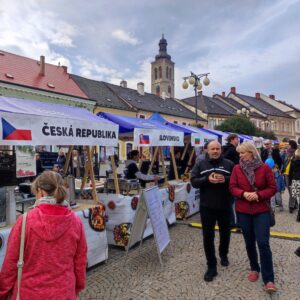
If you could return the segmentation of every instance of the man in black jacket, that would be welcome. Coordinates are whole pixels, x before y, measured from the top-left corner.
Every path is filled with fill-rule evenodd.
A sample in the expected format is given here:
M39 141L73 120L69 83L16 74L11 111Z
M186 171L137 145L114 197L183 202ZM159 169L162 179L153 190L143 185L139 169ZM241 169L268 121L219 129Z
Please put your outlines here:
M239 143L239 139L238 135L234 134L229 134L227 138L227 143L224 147L223 145L223 157L231 161L235 164L238 164L239 162L239 154L236 150L236 146L237 147Z
M264 163L268 158L273 158L274 162L278 167L280 171L282 164L282 160L281 158L279 149L273 148L272 147L272 141L270 140L266 140L264 143L265 148L261 151L261 158Z
M214 228L217 221L219 226L220 241L219 252L222 266L229 266L228 254L230 239L230 215L231 195L229 191L229 183L231 172L234 166L232 162L221 157L221 145L217 141L213 141L208 144L207 154L204 160L198 160L193 168L191 176L191 183L194 188L200 188L200 210L203 232L203 239L204 247L208 268L204 276L204 281L212 281L217 274L217 261L215 253L214 238Z

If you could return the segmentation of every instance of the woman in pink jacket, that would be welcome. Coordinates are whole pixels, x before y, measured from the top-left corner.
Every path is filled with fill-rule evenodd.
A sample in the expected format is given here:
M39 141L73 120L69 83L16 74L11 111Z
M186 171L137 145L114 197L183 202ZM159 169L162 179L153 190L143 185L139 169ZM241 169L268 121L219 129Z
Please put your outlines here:
M78 294L85 286L86 265L87 257L87 248L86 239L81 220L68 208L68 204L64 201L66 194L63 184L63 179L59 174L51 171L46 171L39 176L32 185L32 189L36 196L37 200L36 206L28 214L26 222L24 259L24 263L20 288L20 298L23 300L59 299L68 300L76 299ZM19 258L20 240L22 219L21 215L13 227L9 237L6 254L0 275L0 299L6 299L12 293L12 299L16 299L17 289L17 263Z

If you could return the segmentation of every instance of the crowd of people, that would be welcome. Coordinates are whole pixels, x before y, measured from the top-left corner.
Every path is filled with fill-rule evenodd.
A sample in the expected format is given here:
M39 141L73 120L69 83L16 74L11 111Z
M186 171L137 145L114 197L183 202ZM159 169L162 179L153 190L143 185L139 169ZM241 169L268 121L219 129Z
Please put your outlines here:
M273 261L269 240L273 209L277 206L283 211L282 192L287 188L289 195L288 212L292 213L298 208L297 219L300 223L299 199L300 195L300 151L295 140L273 146L270 140L265 141L265 147L260 153L251 142L239 143L238 135L232 134L227 137L228 142L223 148L219 142L211 141L205 144L203 153L197 158L191 173L191 185L200 189L200 213L202 224L204 250L207 262L207 269L204 275L204 280L210 283L217 275L217 261L214 242L216 222L219 226L220 244L218 250L221 264L224 268L230 265L229 251L231 228L236 225L242 232L251 270L246 277L251 283L259 279L260 273L267 292L275 292ZM58 170L42 172L32 184L32 190L36 197L36 203L28 213L24 234L25 238L24 265L20 255L22 247L23 215L18 219L9 236L6 254L0 275L0 299L19 299L21 294L21 299L76 299L78 294L85 286L87 255L87 244L82 222L69 208L66 198L66 192L60 172L65 162L65 154L60 150L57 160ZM139 151L133 149L127 162L126 178L158 182L160 177L156 175L144 175L137 166ZM294 252L300 257L300 247ZM176 151L176 158L180 160L180 156ZM21 269L22 280L18 277Z
M300 196L300 150L294 140L273 146L271 140L266 140L262 150L257 149L253 143L247 142L239 143L239 137L231 133L227 138L227 144L222 147L220 143L216 141L209 142L204 146L205 153L198 157L191 173L191 183L194 188L200 188L200 211L203 233L203 241L207 264L207 269L204 275L204 280L210 282L218 275L214 241L215 234L214 229L217 222L220 236L219 250L220 264L225 267L230 265L228 257L230 238L230 229L235 226L242 232L251 270L246 277L251 282L256 282L261 274L266 291L271 293L276 291L274 280L274 274L272 254L269 241L270 237L270 228L273 224L275 207L279 206L279 212L284 210L282 198L283 191L287 189L289 193L288 209L291 214L298 208L296 221L300 222L299 200ZM299 257L300 253L300 247L295 252ZM258 254L260 258L259 263Z

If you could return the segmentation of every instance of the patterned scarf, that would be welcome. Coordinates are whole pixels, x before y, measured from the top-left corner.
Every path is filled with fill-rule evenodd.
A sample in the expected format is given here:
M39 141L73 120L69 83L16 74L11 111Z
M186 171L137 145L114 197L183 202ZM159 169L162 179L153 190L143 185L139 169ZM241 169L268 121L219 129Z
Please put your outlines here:
M251 186L254 186L255 182L255 177L254 170L255 170L262 165L262 161L258 158L253 158L255 159L246 161L240 160L240 166L242 170L247 178Z

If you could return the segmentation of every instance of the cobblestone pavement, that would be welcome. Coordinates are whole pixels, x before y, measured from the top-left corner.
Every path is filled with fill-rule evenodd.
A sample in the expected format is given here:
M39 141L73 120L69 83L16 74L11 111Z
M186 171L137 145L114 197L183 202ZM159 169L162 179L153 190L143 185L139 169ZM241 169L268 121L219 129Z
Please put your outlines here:
M99 265L88 271L87 276L86 288L80 295L79 299L127 299L217 299L249 299L253 300L262 299L278 299L295 300L300 299L300 259L294 253L295 249L300 245L300 241L295 241L272 238L271 242L276 280L278 292L270 296L263 289L261 280L252 284L246 279L249 267L243 239L241 234L232 234L229 257L230 267L222 267L218 265L218 275L214 281L210 283L204 282L203 277L206 268L206 264L202 242L202 233L200 229L192 228L182 222L170 227L171 243L163 253L162 257L164 264L164 269L160 266L153 238L146 239L141 248L137 247L131 250L126 261L124 251L114 248L109 250L109 260L105 263ZM286 210L276 214L276 226L271 230L276 231L300 234L300 223L296 223L295 213L291 214ZM199 213L185 222L199 221ZM286 209L287 197L285 193L284 201ZM216 233L216 241L218 241L218 233Z

